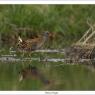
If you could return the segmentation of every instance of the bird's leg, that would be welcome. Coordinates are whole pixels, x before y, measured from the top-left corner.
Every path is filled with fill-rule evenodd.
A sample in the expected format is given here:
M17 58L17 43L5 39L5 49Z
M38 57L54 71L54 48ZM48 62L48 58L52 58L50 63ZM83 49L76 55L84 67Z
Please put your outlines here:
M29 55L30 59L31 58L31 54L32 54L30 50Z
M30 50L29 55L30 60L29 65L31 62L31 56L32 52Z
M45 67L48 67L48 61L47 63L48 56L46 52L44 55L45 60L44 65L45 63Z
M24 55L24 49L21 56L23 59Z

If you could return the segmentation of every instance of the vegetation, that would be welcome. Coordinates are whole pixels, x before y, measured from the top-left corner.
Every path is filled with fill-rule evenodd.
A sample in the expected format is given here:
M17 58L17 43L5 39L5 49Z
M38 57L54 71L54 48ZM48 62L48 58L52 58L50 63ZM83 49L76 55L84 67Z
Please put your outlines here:
M15 30L13 26L9 25L11 24L15 24L18 27L29 27L31 28L33 32L40 32L47 31L47 30L51 32L56 32L60 34L61 36L61 37L59 36L56 40L59 47L60 44L60 48L62 46L71 45L69 44L74 42L72 41L77 41L84 33L88 28L87 21L87 19L90 19L90 22L93 23L95 18L94 13L95 6L93 5L1 5L0 7L1 12L0 13L0 20L1 24L0 28L0 32L5 33L9 35L9 33L14 33L15 35L14 30ZM23 31L22 35L25 37L26 35ZM58 44L60 41L64 41L64 43Z
M12 35L18 34L16 30L15 32L15 27L17 28L22 27L26 27L31 28L31 32L40 34L44 32L45 31L53 32L57 34L54 40L53 44L48 43L49 46L54 48L63 48L69 46L73 43L74 43L81 38L81 37L89 27L87 24L87 18L93 25L95 18L95 13L94 15L95 6L93 5L0 5L0 30L1 38L0 42L1 48L3 45L3 49L12 46L14 42L11 38ZM36 79L36 80L31 79L27 79L21 82L18 81L19 73L20 70L30 64L30 62L22 63L11 63L7 64L8 62L4 64L5 63L0 63L0 90L95 90L95 83L94 85L95 78L94 74L95 72L92 72L82 65L60 65L56 66L55 64L60 64L60 62L58 63L54 63L48 62L50 63L34 62L36 61L32 62L31 61L31 65L37 66L51 82L51 84L47 86L43 84L40 80ZM28 38L27 31L25 32L21 32L21 36L24 38ZM61 57L61 59L63 55L53 55L51 54L50 56L55 57ZM38 54L39 57L43 55L44 54ZM5 54L9 51L7 51L3 53ZM37 55L32 55L32 57L35 56ZM49 56L47 53L46 56Z

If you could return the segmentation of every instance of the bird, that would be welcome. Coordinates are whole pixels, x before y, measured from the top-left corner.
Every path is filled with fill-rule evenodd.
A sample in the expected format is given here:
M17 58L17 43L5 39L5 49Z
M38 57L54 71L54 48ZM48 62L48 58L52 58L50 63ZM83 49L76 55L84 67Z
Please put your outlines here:
M33 77L42 81L42 83L46 84L44 85L50 84L50 80L47 79L40 71L36 66L29 65L28 67L22 69L19 73L20 74L19 81L20 82L25 79L32 78L33 78Z
M23 40L19 35L18 39L17 50L23 52L23 57L25 53L25 52L29 52L34 51L41 48L48 40L49 38L49 34L51 36L49 32L47 31L46 31L42 34L44 35L38 35L37 37L30 39ZM31 54L30 55L31 57Z

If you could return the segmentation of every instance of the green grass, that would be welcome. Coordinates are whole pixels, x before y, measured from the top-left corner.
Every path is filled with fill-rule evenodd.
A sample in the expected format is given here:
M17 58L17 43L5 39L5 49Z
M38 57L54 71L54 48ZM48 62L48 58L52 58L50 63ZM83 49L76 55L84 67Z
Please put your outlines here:
M7 38L6 36L8 33L9 37L10 40L10 35L15 34L16 34L15 27L14 27L9 24L14 24L18 27L30 27L32 32L41 33L48 30L50 32L55 32L57 33L57 37L53 40L55 40L55 44L51 44L53 48L60 48L71 45L73 43L80 39L81 37L84 33L89 27L87 24L87 20L89 20L90 23L93 24L95 20L94 9L95 11L95 5L0 5L1 9L0 14L0 20L1 24L0 29L0 33L2 33L3 37L6 37L6 40L8 40L8 36ZM24 32L21 32L22 37L26 37L28 35L26 35L28 31ZM6 46L8 46L11 44L7 42L6 41ZM9 42L12 41L11 39Z

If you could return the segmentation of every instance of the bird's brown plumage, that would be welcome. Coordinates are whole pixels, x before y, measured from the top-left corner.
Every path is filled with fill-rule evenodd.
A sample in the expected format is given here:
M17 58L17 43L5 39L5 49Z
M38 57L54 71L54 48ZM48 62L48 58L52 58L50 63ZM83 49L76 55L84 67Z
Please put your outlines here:
M19 36L18 49L18 50L27 52L27 51L31 52L29 51L33 51L37 49L40 49L48 39L49 37L49 32L45 32L44 35L40 35L32 39L22 40Z

